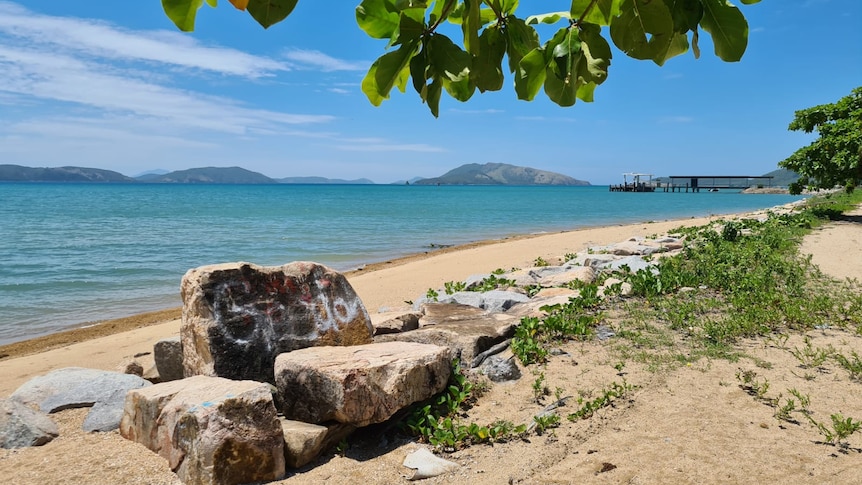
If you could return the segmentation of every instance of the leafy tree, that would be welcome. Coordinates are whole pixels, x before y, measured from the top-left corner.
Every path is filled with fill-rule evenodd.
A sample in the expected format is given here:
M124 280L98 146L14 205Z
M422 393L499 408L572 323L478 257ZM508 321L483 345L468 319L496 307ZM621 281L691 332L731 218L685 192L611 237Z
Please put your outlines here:
M359 27L372 38L388 40L387 52L373 63L362 83L362 89L372 104L379 106L395 87L404 93L408 80L435 117L439 115L439 102L443 91L458 101L467 101L474 93L500 90L504 83L503 57L508 57L507 69L513 75L515 91L519 99L531 101L542 88L546 96L560 106L572 106L578 99L591 103L595 88L607 78L612 55L606 33L617 48L632 58L652 61L659 65L691 48L696 58L700 55L698 43L701 28L711 35L715 54L724 61L739 61L747 47L748 23L739 9L727 0L573 0L563 3L567 10L523 16L518 15L519 0L363 0L356 8L356 19ZM246 10L265 28L283 20L292 12L299 0L229 0L238 10ZM164 11L181 30L193 31L196 13L204 2L215 8L218 0L162 0ZM535 26L559 24L563 26L542 44ZM460 31L457 42L441 32L447 22ZM744 4L755 4L761 0L739 0Z
M817 106L795 112L795 117L788 130L820 133L820 137L809 145L798 150L778 165L801 174L800 180L790 187L792 193L800 193L803 188L831 188L842 184L849 193L862 181L862 87L857 87L847 96L834 103Z

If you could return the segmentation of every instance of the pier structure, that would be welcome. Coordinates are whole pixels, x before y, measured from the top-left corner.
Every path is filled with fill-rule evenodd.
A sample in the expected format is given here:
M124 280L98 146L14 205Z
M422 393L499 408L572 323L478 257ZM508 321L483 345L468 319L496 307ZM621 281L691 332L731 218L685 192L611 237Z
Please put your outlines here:
M617 185L610 185L609 191L613 192L654 192L656 188L657 184L652 181L653 174L630 172L623 173L624 183ZM630 177L631 182L628 181Z
M773 176L713 175L673 175L667 178L671 181L665 184L660 184L665 192L690 192L700 192L701 189L709 191L717 191L720 189L737 189L741 190L754 186L771 186L772 182Z

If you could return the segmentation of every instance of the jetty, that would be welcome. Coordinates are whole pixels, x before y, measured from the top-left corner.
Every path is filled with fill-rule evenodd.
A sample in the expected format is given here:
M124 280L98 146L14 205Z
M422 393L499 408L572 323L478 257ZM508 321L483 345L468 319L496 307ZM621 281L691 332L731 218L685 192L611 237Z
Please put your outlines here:
M653 174L629 172L623 174L624 180L623 184L609 186L610 192L653 192L657 191L672 192L699 192L703 190L717 193L720 189L741 190L751 187L771 187L773 176L727 175L673 175L665 178L661 181L653 181Z
M630 172L627 173L623 173L624 183L619 185L610 185L609 190L612 192L654 192L657 184L652 181L653 174ZM629 182L629 178L631 178L631 182Z

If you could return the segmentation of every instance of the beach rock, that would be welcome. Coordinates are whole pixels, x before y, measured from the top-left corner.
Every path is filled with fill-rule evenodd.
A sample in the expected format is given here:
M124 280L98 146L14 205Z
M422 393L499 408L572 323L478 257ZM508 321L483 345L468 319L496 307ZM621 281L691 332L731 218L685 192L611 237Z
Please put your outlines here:
M536 284L536 279L535 275L532 270L535 268L526 268L513 271L504 275L505 278L514 281L516 286L524 287Z
M545 293L545 289L528 302L518 304L506 311L506 314L517 318L530 317L541 317L548 314L540 308L547 306L568 304L571 298L579 296L579 292L575 290L571 290L563 288L551 288L548 290L566 290L563 293L551 292Z
M588 266L572 266L565 270L547 275L537 279L538 284L549 287L562 286L566 285L573 281L577 280L588 284L594 282L596 277L596 273L594 269Z
M659 247L643 244L636 240L631 240L619 243L618 243L611 247L611 253L617 256L650 255L660 250Z
M144 370L141 363L134 359L126 359L117 366L117 371L121 373L135 375L139 377L143 377Z
M419 320L422 315L420 312L387 312L385 313L378 313L371 316L372 325L374 329L374 335L379 335L393 333L401 333L419 328Z
M73 408L92 407L83 424L84 431L109 431L117 428L122 417L124 397L131 390L151 386L151 383L135 375L84 368L62 368L32 379L18 388L9 398L26 404L38 406L41 411L51 413Z
M285 474L284 437L268 384L250 381L234 381L217 377L196 376L132 391L127 395L119 433L127 439L141 444L165 458L184 484L237 484L281 479Z
M456 470L461 466L454 462L446 460L435 455L430 451L425 448L419 448L419 449L405 456L402 463L404 467L410 468L414 470L413 474L409 479L412 481L435 477L451 471Z
M401 342L390 342L347 347L321 347L299 350L279 355L275 363L276 384L282 413L289 419L313 423L320 423L331 420L359 427L385 421L401 409L415 402L427 399L445 388L451 369L448 349L436 346Z
M518 317L501 313L478 312L465 309L463 305L437 303L424 306L426 314L420 321L420 329L399 334L382 335L374 338L378 342L387 342L396 341L429 344L450 348L451 358L459 358L463 362L471 362L476 355L513 336L516 328L520 321Z
M181 339L179 336L172 337L159 340L154 346L154 358L159 377L163 383L184 378L183 353Z
M618 258L611 254L601 254L579 253L576 258L569 261L566 265L575 266L586 266L597 270L607 266L611 262Z
M9 449L43 445L51 441L59 435L58 427L46 414L35 410L18 401L10 399L0 399L0 448Z
M322 453L348 436L356 429L354 426L335 422L325 426L280 418L285 442L285 456L286 466L292 468L299 468L309 463Z
M487 358L480 368L480 371L493 382L502 382L520 379L522 375L514 356L504 356L496 355Z
M656 264L655 262L648 262L639 256L629 256L613 260L601 268L619 272L623 266L628 266L630 272L635 273L643 269L648 269L653 271L657 271Z
M273 364L277 354L314 346L370 344L373 331L370 318L363 304L343 275L325 266L310 262L294 262L280 267L263 267L247 263L233 263L202 267L188 271L182 280L183 320L181 331L185 375L214 375L235 379L248 379L274 383Z
M438 298L438 303L456 303L476 307L491 312L503 312L515 304L530 300L526 295L511 291L494 290L486 292L473 292L469 291L452 293L452 295L445 295Z
M631 284L616 278L607 278L604 282L602 286L598 290L598 296L604 297L607 292L609 288L619 285L619 296L631 296L633 288Z

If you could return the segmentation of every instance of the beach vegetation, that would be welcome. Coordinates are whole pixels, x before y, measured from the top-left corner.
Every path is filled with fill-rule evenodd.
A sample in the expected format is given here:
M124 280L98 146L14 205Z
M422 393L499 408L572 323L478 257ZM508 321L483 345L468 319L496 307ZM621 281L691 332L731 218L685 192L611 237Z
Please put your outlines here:
M849 358L841 353L834 353L834 359L839 365L849 373L850 379L858 382L862 382L862 360L856 351L851 351L851 354Z
M476 284L465 289L469 291L484 292L496 290L502 288L507 288L516 286L516 282L499 276L496 274L491 274Z
M454 360L452 366L452 374L445 390L428 400L417 404L411 407L406 417L400 421L401 429L440 450L453 451L475 444L502 442L526 436L527 426L523 424L517 425L509 421L497 420L487 425L480 425L476 423L463 423L460 416L473 405L479 397L484 386L474 385L463 371L458 360Z
M430 301L434 302L438 302L439 295L438 291L432 288L429 288L426 292L425 298Z
M780 166L799 173L801 178L790 186L791 193L800 193L804 189L830 189L837 186L843 187L846 192L852 192L862 181L862 85L852 90L850 94L834 102L796 111L788 130L809 133L817 133L818 137L809 145L799 149L786 159L780 162Z
M550 263L546 260L540 256L536 258L535 258L533 262L533 266L536 267L545 267L550 266Z
M579 408L575 412L568 415L567 418L571 421L576 421L590 418L598 411L606 407L613 406L616 401L625 397L636 388L622 379L621 384L615 381L601 391L601 394L596 398L589 401L580 395L577 401Z
M809 414L805 415L810 422L819 432L824 438L826 443L834 445L838 445L844 448L848 446L845 440L860 429L862 422L858 421L854 421L851 417L845 417L839 413L830 414L831 426L816 420Z
M444 291L446 295L451 295L457 292L464 291L466 288L466 283L461 281L456 282L454 281L449 281L444 283Z
M443 92L461 102L468 101L476 92L499 91L506 85L504 72L510 72L518 99L532 101L541 90L552 102L564 107L573 105L579 100L592 103L595 89L607 79L612 56L611 44L632 59L649 60L660 66L668 60L691 50L695 58L700 58L699 34L710 34L716 57L727 62L740 61L747 47L749 30L747 20L739 8L725 0L692 0L682 3L635 0L576 0L542 8L523 6L523 2L508 0L451 0L427 1L363 0L355 9L357 26L371 38L384 40L387 51L372 64L361 84L362 90L373 105L378 106L389 97L394 87L404 93L409 83L436 118L439 113L439 103ZM267 28L285 19L293 12L299 0L274 0L266 1L230 0L236 8L248 12L262 27ZM162 0L163 10L181 31L194 31L197 12L204 0ZM542 43L541 35L553 31L555 25L561 26ZM761 0L740 0L748 6ZM216 0L205 0L209 6L216 7Z

